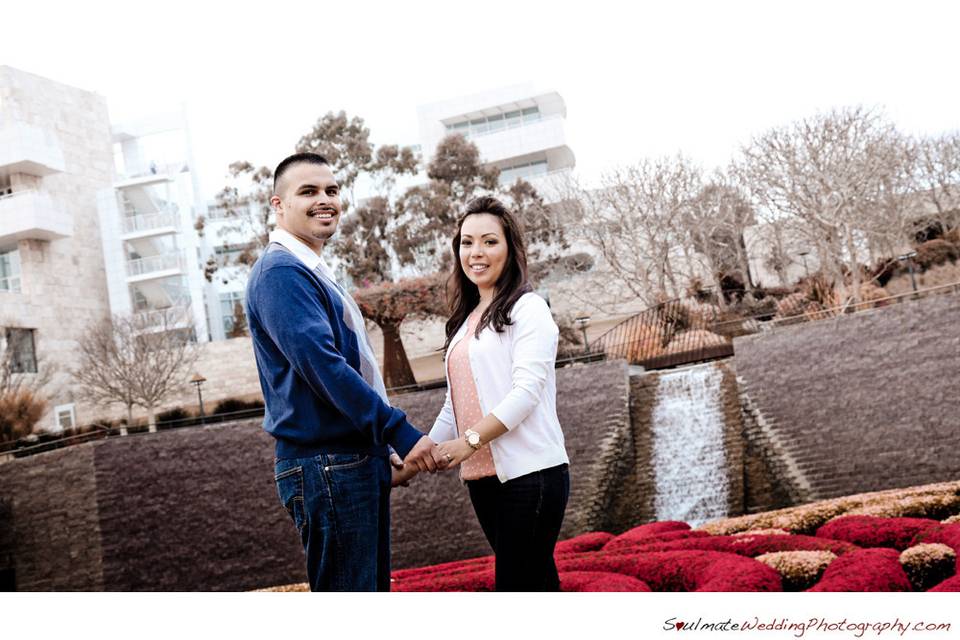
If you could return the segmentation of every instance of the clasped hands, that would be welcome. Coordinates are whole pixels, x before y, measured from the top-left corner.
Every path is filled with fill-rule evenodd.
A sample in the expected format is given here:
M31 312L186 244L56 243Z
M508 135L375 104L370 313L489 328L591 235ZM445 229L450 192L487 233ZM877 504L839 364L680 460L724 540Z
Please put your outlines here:
M423 436L403 460L395 453L391 455L392 475L392 486L407 486L410 479L418 473L424 471L433 473L454 467L470 457L475 451L463 438L457 438L437 444L427 436Z

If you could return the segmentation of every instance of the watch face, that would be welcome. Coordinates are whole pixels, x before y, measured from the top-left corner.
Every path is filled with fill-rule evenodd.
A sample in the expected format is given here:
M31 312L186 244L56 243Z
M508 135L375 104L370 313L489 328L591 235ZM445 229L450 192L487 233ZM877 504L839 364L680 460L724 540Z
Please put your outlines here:
M470 433L468 436L468 442L472 445L477 445L480 443L480 439L479 434L475 433Z

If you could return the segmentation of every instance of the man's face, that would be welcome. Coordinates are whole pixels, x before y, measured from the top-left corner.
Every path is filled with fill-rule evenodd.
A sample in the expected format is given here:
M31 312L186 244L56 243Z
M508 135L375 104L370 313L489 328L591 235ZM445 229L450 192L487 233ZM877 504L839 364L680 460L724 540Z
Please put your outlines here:
M270 200L276 212L278 226L292 234L316 251L321 250L325 242L335 232L341 213L340 190L329 166L303 162L291 166L282 176L277 187L277 192Z

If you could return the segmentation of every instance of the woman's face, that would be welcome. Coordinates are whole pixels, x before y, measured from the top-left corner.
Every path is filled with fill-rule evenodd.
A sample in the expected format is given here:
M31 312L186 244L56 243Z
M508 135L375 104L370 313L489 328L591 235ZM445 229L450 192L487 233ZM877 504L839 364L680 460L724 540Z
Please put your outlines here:
M481 213L468 215L461 226L459 255L461 266L467 277L482 290L493 289L505 267L508 256L508 248L503 227L498 217L489 214Z

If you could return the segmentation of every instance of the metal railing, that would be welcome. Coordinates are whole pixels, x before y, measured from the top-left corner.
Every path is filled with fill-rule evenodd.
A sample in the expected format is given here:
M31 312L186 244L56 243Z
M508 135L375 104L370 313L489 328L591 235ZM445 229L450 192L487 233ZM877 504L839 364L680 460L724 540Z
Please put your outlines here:
M732 341L713 332L717 320L716 309L709 306L694 306L680 298L664 302L631 317L618 324L590 344L589 352L604 353L609 358L621 358L649 369L665 368L688 363L726 357L733 354Z
M127 272L129 277L133 277L143 275L149 273L174 269L183 269L185 264L185 258L183 252L179 251L175 251L157 255L144 257L127 261Z
M690 300L675 299L663 303L630 317L590 343L588 352L605 354L607 358L620 358L649 369L664 368L734 356L733 338L773 330L777 327L817 321L874 310L908 301L946 294L960 294L960 282L859 302L847 301L843 306L823 307L810 304L800 313L778 317L769 312L759 315L722 320L716 307L709 305L699 305Z
M494 124L495 128L488 127L480 130L472 126L466 128L454 129L447 128L444 135L460 134L469 140L483 137L502 132L530 126L543 122L564 118L562 114L551 114L546 116L530 117L508 121L502 121L506 124L499 126Z
M177 204L170 204L162 211L154 213L128 215L123 218L123 233L132 233L164 227L179 227L179 217Z
M137 326L144 328L177 328L186 326L192 324L193 320L189 303L182 303L162 309L143 310L135 312L137 322Z

